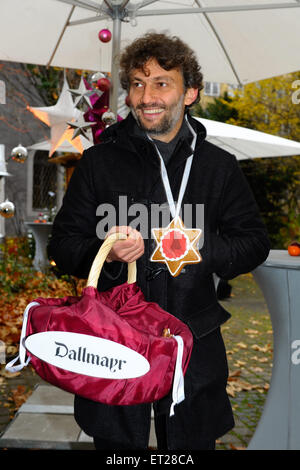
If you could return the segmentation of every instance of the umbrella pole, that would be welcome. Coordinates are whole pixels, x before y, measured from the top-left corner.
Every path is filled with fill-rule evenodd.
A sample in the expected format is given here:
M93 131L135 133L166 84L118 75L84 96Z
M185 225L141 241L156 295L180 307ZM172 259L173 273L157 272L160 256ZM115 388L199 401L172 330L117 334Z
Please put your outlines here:
M112 50L111 75L111 82L112 84L110 92L110 108L113 113L117 116L118 107L119 81L119 69L120 51L121 29L121 20L117 13L113 19Z

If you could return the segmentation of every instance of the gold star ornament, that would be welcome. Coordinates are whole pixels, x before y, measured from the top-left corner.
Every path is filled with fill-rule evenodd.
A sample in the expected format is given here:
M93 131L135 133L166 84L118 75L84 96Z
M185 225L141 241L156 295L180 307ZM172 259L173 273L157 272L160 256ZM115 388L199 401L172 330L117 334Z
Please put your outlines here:
M150 259L153 262L158 262L166 264L171 275L174 277L178 276L185 265L198 263L202 261L202 258L197 247L197 244L203 230L194 228L190 229L185 227L181 219L179 217L172 220L170 224L165 228L153 228L152 232L157 244L156 248L153 253Z

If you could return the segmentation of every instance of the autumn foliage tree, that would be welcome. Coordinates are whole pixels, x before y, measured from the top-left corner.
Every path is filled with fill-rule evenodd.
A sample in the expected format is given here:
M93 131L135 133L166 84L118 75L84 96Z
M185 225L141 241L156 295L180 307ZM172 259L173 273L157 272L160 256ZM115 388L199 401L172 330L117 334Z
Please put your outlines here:
M242 89L236 91L233 97L228 98L226 95L217 99L207 108L205 117L239 126L246 127L282 137L300 141L300 72L297 72L245 85ZM261 214L267 226L273 249L285 249L290 241L300 239L300 156L255 159L241 161L240 164L254 193L255 197L260 208Z
M268 228L273 248L285 248L289 242L300 237L300 156L280 158L265 158L258 161L248 161L240 162L253 190ZM237 117L231 117L228 122L232 124L249 127L264 132L295 140L300 141L300 104L296 98L295 84L300 78L300 71L293 74L289 74L246 85L242 91L238 91L230 104L237 112Z
M246 85L242 90L237 90L233 99L229 102L228 106L237 112L235 117L231 116L227 121L231 124L247 127L271 134L277 135L295 140L300 140L300 105L297 106L298 98L294 99L297 95L297 91L293 85L300 79L300 72L292 74L289 74L264 80Z
M232 103L232 99L226 91L221 97L215 98L212 102L208 102L206 106L203 106L201 102L198 103L193 107L192 114L201 118L215 120L213 121L228 122L232 118L234 119L238 117L238 111L234 107L229 105Z

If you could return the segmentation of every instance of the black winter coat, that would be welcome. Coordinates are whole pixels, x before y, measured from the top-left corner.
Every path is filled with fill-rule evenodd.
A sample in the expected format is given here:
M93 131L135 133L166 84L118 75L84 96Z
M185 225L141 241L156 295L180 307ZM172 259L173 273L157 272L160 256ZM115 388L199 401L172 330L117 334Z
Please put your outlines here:
M213 278L213 273L224 279L232 279L240 274L250 272L267 258L270 246L265 227L260 218L255 200L235 157L205 140L206 132L201 123L189 117L190 122L198 134L193 162L183 204L204 204L204 237L201 251L202 263L186 266L178 277L172 277L164 265L149 261L155 245L150 235L151 223L149 219L149 235L145 242L145 253L137 262L137 281L147 300L156 302L163 308L189 325L197 342L203 340L212 332L218 334L219 328L231 315L218 303ZM93 260L102 242L96 235L96 226L106 215L97 215L97 208L103 203L112 204L116 209L117 218L114 225L128 225L137 215L124 219L125 213L119 213L120 196L127 196L127 206L138 203L146 205L150 210L151 204L166 204L166 197L160 174L160 161L151 142L138 136L134 131L135 121L130 114L125 120L108 128L103 135L103 142L85 151L73 174L64 198L63 205L56 217L48 252L61 270L79 277L87 278ZM222 351L218 357L217 348L213 348L209 357L200 358L195 346L195 359L191 362L192 378L187 386L191 394L212 383L221 383L226 386L227 364ZM190 154L189 141L179 141L167 167L170 183L175 201L178 195L186 159ZM115 262L106 265L100 277L98 289L104 290L127 280L127 266ZM93 432L87 424L85 429L89 434ZM216 415L215 422L221 418Z

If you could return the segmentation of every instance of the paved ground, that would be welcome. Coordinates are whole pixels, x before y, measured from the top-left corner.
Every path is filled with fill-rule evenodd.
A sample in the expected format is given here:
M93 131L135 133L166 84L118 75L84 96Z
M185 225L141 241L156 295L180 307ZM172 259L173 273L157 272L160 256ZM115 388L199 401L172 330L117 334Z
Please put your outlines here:
M222 329L227 352L230 374L228 389L234 413L236 425L234 429L220 439L218 445L218 449L243 449L248 445L259 421L263 408L269 387L272 369L272 358L273 348L272 327L268 310L261 292L250 274L238 278L231 282L233 288L232 297L223 302L223 306L232 313L232 317Z
M227 349L230 374L228 389L234 412L236 425L232 431L218 440L217 445L218 450L236 449L241 450L246 448L254 432L260 417L266 397L271 375L272 361L272 334L270 318L262 295L251 275L244 275L230 282L233 288L231 298L222 302L225 308L232 313L232 317L222 328L224 339ZM2 364L0 375L0 434L4 431L18 409L30 395L35 385L42 382L32 369L28 367L14 376L7 375Z

